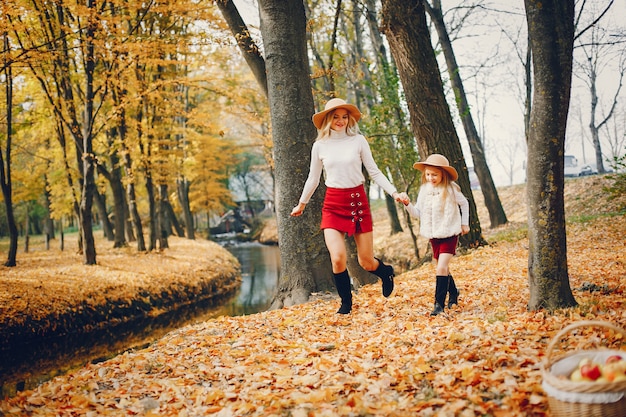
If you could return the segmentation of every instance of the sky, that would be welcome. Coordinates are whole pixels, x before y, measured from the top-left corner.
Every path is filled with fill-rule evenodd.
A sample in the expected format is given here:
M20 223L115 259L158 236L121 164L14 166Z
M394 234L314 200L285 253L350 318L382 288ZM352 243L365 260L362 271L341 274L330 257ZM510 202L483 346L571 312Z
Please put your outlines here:
M526 25L524 13L523 1L507 2L485 0L486 5L495 5L487 14L477 15L466 23L459 37L453 41L453 46L471 106L472 115L483 140L488 162L496 185L500 186L523 182L525 178L524 168L526 156L523 121L523 69L513 39L522 39L520 50L525 48ZM565 144L566 154L574 155L578 160L580 166L595 162L589 131L590 97L589 90L581 79L574 77L572 83L571 103ZM617 69L609 64L599 75L600 106L604 112L617 87L618 77ZM255 0L233 0L247 24L258 27L258 12ZM626 31L626 0L614 0L609 19ZM472 165L469 148L455 108L451 108L468 166ZM626 123L626 90L619 95L622 103L614 119L620 122L622 134ZM445 12L462 3L468 3L461 0L442 0L442 6ZM610 153L609 146L603 143L603 153ZM454 21L453 15L447 14L446 22ZM607 4L609 0L596 0L601 4ZM446 70L444 64L440 62L442 70ZM575 51L575 57L580 58L580 54Z

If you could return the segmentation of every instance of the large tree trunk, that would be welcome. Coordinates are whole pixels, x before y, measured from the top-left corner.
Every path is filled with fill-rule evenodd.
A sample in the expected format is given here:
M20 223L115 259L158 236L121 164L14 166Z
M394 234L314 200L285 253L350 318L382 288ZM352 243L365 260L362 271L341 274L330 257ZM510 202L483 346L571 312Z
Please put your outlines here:
M491 228L507 223L507 218L498 195L497 190L487 163L483 145L474 122L461 77L460 72L444 20L440 0L433 0L433 8L425 1L425 6L436 29L442 49L460 117L469 145L476 174L478 178L486 207L489 213Z
M299 0L259 0L260 26L264 44L267 70L268 97L270 107L274 149L275 171L275 196L281 265L280 279L277 292L271 305L273 309L306 302L311 292L332 288L332 274L330 261L319 226L321 219L321 209L325 187L321 184L301 217L290 217L291 209L297 204L308 173L311 146L317 133L311 121L314 108L306 46L306 20L303 2Z
M571 85L574 26L574 0L548 1L525 0L525 4L533 65L534 90L528 138L527 185L529 249L528 272L530 291L529 309L534 310L545 308L550 310L577 305L569 284L567 260L564 202L564 144Z
M459 173L458 182L470 205L470 231L467 235L461 236L460 243L462 247L473 247L486 244L482 232L470 186L468 173L461 147L444 94L443 86L431 41L423 2L418 0L409 2L402 0L382 0L383 30L387 37L405 93L413 134L417 140L420 156L424 158L433 153L444 154Z

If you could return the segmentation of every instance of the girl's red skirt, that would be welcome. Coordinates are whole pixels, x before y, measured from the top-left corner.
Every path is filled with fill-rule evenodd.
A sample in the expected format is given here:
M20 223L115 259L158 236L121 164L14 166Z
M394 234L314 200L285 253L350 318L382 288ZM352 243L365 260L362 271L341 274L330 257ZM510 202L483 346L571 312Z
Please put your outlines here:
M440 253L446 253L456 255L456 248L458 243L459 237L458 235L440 239L436 238L430 239L430 241L433 253L433 259L438 260Z
M350 236L356 233L364 233L373 231L372 218L368 198L365 192L364 186L361 185L357 187L346 189L333 188L327 187L322 212L321 229L331 228L346 233Z

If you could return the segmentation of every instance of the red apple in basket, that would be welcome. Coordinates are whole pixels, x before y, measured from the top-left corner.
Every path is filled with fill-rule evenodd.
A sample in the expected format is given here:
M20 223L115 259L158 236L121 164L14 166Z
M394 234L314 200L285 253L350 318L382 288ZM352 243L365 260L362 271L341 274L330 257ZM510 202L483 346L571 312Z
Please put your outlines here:
M622 356L618 355L611 355L606 359L605 364L608 364L621 361L622 360L623 360Z
M597 364L589 363L584 363L580 368L580 372L582 376L583 377L593 381L597 380L602 374L601 370Z

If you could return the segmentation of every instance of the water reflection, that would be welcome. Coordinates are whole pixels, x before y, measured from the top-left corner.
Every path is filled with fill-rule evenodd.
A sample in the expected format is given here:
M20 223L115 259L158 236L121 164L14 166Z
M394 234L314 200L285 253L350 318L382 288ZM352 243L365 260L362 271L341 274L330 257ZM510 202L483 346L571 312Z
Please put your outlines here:
M263 245L255 242L225 246L239 260L242 270L242 284L239 292L218 310L217 315L225 315L232 316L253 314L259 312L264 311L269 307L277 287L280 267L279 247Z

